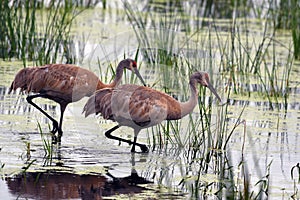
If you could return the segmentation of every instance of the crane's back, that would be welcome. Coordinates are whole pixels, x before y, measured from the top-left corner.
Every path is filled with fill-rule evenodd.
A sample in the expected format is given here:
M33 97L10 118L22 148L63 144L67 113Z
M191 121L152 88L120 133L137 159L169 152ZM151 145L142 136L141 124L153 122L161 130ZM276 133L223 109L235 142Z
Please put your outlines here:
M170 96L166 94L150 88L142 86L126 84L113 89L105 89L96 91L94 95L89 99L84 108L85 115L87 116L93 113L101 113L105 119L110 119L116 121L121 125L129 126L135 128L144 128L152 126L157 124L164 120L169 119L171 120L180 118L181 114L180 106L178 102Z
M55 101L59 101L63 100L67 102L72 102L77 101L86 96L91 96L100 84L102 84L96 75L92 72L88 70L81 68L77 66L66 64L52 64L38 67L26 68L19 71L11 85L10 91L19 88L23 91L36 93L40 93L47 94L48 98Z

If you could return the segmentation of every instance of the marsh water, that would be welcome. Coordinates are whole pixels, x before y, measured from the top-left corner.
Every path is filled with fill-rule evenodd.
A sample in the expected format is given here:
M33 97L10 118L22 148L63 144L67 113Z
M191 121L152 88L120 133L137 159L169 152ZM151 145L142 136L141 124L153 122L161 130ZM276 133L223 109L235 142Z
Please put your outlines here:
M66 110L63 127L64 132L61 143L52 145L50 131L52 123L26 102L26 94L13 93L8 95L9 86L17 71L24 67L21 61L0 61L0 66L0 162L1 166L0 199L94 199L111 198L154 199L187 199L195 191L193 184L199 171L196 158L190 160L190 150L178 144L154 146L151 134L161 135L160 129L143 130L139 135L138 141L149 145L150 149L149 153L130 153L130 145L110 140L104 136L104 132L116 124L105 120L100 117L90 116L86 119L81 113L87 98L69 105ZM245 187L245 182L249 181L249 188L258 194L261 188L257 187L263 182L268 189L268 194L261 194L261 198L280 199L299 198L299 177L300 143L300 96L298 70L300 62L294 61L290 76L289 95L286 102L283 98L271 106L266 97L259 95L264 85L259 83L255 78L251 79L249 86L252 94L250 97L246 94L227 94L229 77L220 72L217 67L211 71L216 89L224 101L228 103L227 118L228 128L232 129L240 115L242 123L234 129L225 149L217 150L221 153L225 151L235 174L231 177L235 182L235 187ZM106 9L100 8L88 9L79 15L72 31L73 37L74 55L79 58L76 64L93 71L108 83L112 78L108 61L115 67L120 60L125 57L134 57L139 47L135 33L126 17L122 4L113 2ZM160 64L151 65L140 55L139 60L140 70L147 83L159 90L164 90L165 76L159 68L166 68L163 73L173 74L172 69ZM188 76L183 75L180 77L168 76L172 95L179 97L184 93L183 100L190 94L183 87L171 88L178 81L180 85L188 85ZM204 185L227 182L219 179L219 174L213 172L213 164L207 174L201 174L200 182ZM56 118L59 118L59 106L52 102L44 99L37 99L38 104ZM259 40L263 33L261 22L256 20L250 21L251 37ZM226 38L231 20L215 19L216 26L220 28L219 36ZM276 54L279 68L285 68L288 50L278 46ZM196 50L190 48L182 55L195 60L208 56L205 50ZM181 126L180 133L185 134L189 119L199 118L199 107L196 107L191 115L180 120ZM125 138L133 139L133 132L130 128L122 127L115 134ZM275 38L285 44L290 43L290 32L280 31ZM222 105L213 98L212 109L212 118L217 118ZM211 189L204 194L209 199L215 199L217 190ZM132 82L131 73L127 71L123 82ZM183 34L181 30L172 30L177 36L178 44ZM220 64L220 54L214 53L215 65ZM198 69L207 70L207 63L201 61ZM245 180L240 180L240 173L247 174ZM204 28L211 21L203 19ZM211 100L207 91L205 101ZM211 41L218 37L212 33ZM235 84L243 86L242 81ZM209 27L213 33L214 27ZM137 79L134 84L140 84Z

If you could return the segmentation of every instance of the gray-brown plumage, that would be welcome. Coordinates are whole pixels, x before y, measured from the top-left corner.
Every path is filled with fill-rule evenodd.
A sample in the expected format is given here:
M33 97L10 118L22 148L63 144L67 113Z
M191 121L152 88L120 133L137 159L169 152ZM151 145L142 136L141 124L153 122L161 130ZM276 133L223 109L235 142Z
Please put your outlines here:
M147 87L128 84L119 86L115 88L103 89L96 91L94 95L91 96L84 107L85 116L95 113L101 113L104 119L112 120L118 122L118 125L104 133L108 138L115 139L126 142L133 145L131 151L135 152L135 145L139 146L144 153L149 149L143 144L136 143L137 135L141 129L153 126L158 124L165 120L175 120L180 119L191 112L192 112L198 101L198 91L195 85L198 83L203 86L208 87L217 98L221 101L221 99L209 81L209 75L205 72L196 72L190 77L190 81L189 83L191 91L191 95L188 101L183 103L176 100L170 96L164 93ZM110 134L120 126L128 126L134 128L134 142L113 136Z
M58 132L58 139L60 140L62 133L62 124L64 111L69 103L78 101L84 97L89 97L97 90L105 88L112 88L120 84L124 68L134 71L144 84L145 84L137 68L136 62L131 59L125 59L120 62L116 70L116 76L113 82L109 84L103 84L94 73L88 70L69 64L53 64L37 67L25 68L21 70L16 74L15 78L10 87L9 93L18 88L27 93L36 93L36 94L27 96L26 100L50 119L53 123L53 128L51 132L54 133ZM34 103L32 100L38 97L46 98L56 102L60 105L61 113L59 125L56 120Z

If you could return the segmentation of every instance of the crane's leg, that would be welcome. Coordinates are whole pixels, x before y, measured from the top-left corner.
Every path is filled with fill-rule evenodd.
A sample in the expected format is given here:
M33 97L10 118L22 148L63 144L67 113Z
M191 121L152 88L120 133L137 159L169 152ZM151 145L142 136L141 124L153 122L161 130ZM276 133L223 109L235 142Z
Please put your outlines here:
M125 142L129 144L132 144L133 145L131 151L132 152L136 151L135 150L135 145L139 146L141 149L143 153L148 152L148 149L146 145L142 144L136 143L137 138L135 135L134 140L134 142L130 141L132 140L127 140L122 138L111 135L112 132L119 128L119 125L117 125L111 129L110 129L104 133L107 138L117 140L121 142Z
M137 138L138 137L134 136L134 140L132 145L131 152L135 152L135 147Z
M146 145L137 143L136 140L137 142L137 138L139 131L140 133L140 129L134 129L134 140L132 144L132 147L131 152L135 152L135 145L138 145L143 153L149 152L149 150Z
M67 106L67 104L60 104L61 113L60 117L60 121L58 127L58 138L57 138L60 143L62 135L63 134L62 130L62 126L63 120L64 112Z
M33 98L43 97L41 98L46 98L47 96L43 94L35 94L37 95L33 95L27 96L27 98L26 99L28 103L32 105L42 113L48 118L52 121L53 125L53 130L52 128L51 133L55 134L58 131L62 132L61 131L61 130L57 121L41 108L31 100L35 99Z

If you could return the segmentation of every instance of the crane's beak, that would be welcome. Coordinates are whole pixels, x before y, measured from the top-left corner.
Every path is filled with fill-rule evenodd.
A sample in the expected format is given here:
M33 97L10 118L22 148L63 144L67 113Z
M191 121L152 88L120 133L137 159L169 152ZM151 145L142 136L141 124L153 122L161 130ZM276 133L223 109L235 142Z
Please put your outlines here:
M217 93L214 87L208 82L207 88L209 88L211 92L215 95L220 102L222 102L221 98L220 97Z
M140 71L136 68L134 68L134 72L141 81L142 82L145 87L146 85L146 84L139 72Z

